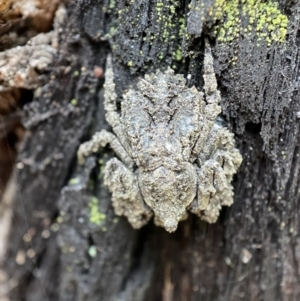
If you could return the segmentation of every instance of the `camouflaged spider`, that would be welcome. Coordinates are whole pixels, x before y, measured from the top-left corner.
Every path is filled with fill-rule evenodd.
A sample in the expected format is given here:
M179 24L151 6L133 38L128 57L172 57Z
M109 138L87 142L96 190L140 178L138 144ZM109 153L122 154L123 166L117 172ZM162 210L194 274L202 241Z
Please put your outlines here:
M204 62L204 93L199 91L194 87L190 88L186 87L183 75L175 75L173 70L169 69L164 72L158 71L154 74L147 75L137 83L137 90L131 88L123 97L121 104L121 115L117 112L115 87L111 59L107 61L104 98L104 105L106 112L106 119L115 134L109 132L105 130L95 133L91 140L82 144L78 151L79 162L83 163L86 157L109 144L120 159L113 158L108 161L105 168L104 182L112 194L112 202L116 215L125 215L134 228L139 228L146 224L154 213L155 223L164 227L167 231L172 232L176 230L178 222L186 216L188 210L210 223L216 222L222 205L230 206L233 202L233 188L230 182L243 160L239 152L235 147L234 135L215 121L222 109L219 105L220 98L213 66L213 60L210 48L206 46Z

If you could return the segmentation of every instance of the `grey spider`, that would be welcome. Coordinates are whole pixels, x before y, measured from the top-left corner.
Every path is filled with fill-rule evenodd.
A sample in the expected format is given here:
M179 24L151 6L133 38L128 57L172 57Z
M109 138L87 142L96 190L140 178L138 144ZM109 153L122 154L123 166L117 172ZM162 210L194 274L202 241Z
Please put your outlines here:
M206 46L204 64L204 93L199 91L195 87L187 88L183 75L175 74L170 68L164 72L158 71L154 74L147 75L137 83L137 90L132 88L124 94L121 103L121 114L117 112L115 87L111 59L108 57L104 93L104 105L106 112L106 119L115 134L105 130L95 133L90 141L83 143L78 150L78 160L82 164L86 157L109 144L121 161L114 157L107 162L104 174L104 182L112 194L112 203L116 214L126 216L133 228L140 228L148 222L154 213L156 225L162 226L169 232L175 231L179 221L185 218L188 210L210 223L216 222L222 205L230 206L233 202L233 188L231 184L232 178L242 162L242 158L239 152L235 147L234 135L215 121L221 112L220 101L220 93L217 89L217 83L213 67L213 60L210 47Z

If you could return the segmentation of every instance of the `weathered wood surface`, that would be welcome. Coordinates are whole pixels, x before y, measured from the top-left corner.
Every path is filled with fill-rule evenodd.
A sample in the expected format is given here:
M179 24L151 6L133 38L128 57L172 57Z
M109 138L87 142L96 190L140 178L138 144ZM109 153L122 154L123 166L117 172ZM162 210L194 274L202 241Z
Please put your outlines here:
M228 120L228 125L236 134L237 143L245 161L234 179L235 201L234 206L223 211L217 224L209 225L192 216L180 225L176 233L171 234L151 224L138 231L132 229L124 218L115 218L109 196L101 181L101 168L95 158L90 158L83 169L76 167L76 151L80 143L89 138L92 132L108 126L104 121L102 81L96 78L93 71L95 66L104 67L105 58L111 46L114 50L117 91L119 97L137 77L145 73L174 63L173 53L180 45L180 27L170 29L177 39L167 45L158 33L162 26L155 12L157 1L137 0L132 4L128 1L81 1L68 7L69 19L63 32L59 55L51 78L39 97L35 98L26 108L29 130L27 139L19 160L24 166L19 172L17 191L13 209L14 219L5 266L13 283L10 293L11 301L62 300L145 301L160 300L165 301L210 300L288 301L300 299L299 170L299 120L296 113L300 110L299 84L300 4L296 1L280 0L280 8L290 19L286 44L256 47L253 41L242 37L233 45L227 47L215 42L209 23L192 26L193 13L187 18L188 4L182 1L169 22L178 22L183 15L188 21L188 29L194 34L186 46L188 53L193 55L183 63L175 61L179 72L192 75L188 84L202 88L201 67L204 45L204 36L210 38L215 59L215 67L223 99L222 106L224 118ZM98 210L104 214L102 223L98 226L90 221L91 196L98 198ZM16 264L16 254L29 249L35 250L35 256L23 265ZM23 237L28 231L35 232L31 243L25 243ZM107 149L99 155L105 163L112 153ZM234 53L239 57L233 67L227 60ZM116 11L125 9L126 14L118 20ZM215 1L202 1L207 7ZM165 7L175 1L162 1ZM117 24L119 29L115 34L112 29ZM78 100L75 106L69 102L73 99ZM45 230L52 234L47 238ZM152 42L147 38L153 34Z

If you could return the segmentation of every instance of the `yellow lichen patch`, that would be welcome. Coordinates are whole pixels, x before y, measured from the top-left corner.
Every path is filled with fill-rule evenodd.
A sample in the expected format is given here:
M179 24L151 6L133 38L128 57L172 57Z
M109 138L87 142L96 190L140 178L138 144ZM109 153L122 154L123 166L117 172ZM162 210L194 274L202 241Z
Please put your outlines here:
M90 217L90 222L95 224L100 225L103 223L106 218L106 216L104 213L100 212L98 208L99 201L96 197L92 196L90 202L89 201Z
M185 20L182 16L180 19L179 17L179 32L178 36L181 41L182 41L183 38L186 30L185 24ZM173 60L180 61L183 59L183 53L181 43L175 51L173 51L172 56ZM171 38L172 40L172 37Z
M157 2L156 4L155 11L156 17L160 27L160 35L165 43L167 43L171 40L173 39L172 34L177 25L176 22L177 19L176 10L180 5L180 1L176 0L170 0L165 3L161 2ZM150 37L153 38L154 39L158 37L154 36ZM161 55L160 60L164 57Z
M215 26L215 33L219 42L226 42L230 43L235 39L241 36L241 35L251 37L256 35L258 41L263 40L267 42L268 46L275 42L281 42L285 41L286 34L287 32L288 18L279 10L278 3L271 0L267 1L257 0L216 0L215 6L214 21L219 24Z

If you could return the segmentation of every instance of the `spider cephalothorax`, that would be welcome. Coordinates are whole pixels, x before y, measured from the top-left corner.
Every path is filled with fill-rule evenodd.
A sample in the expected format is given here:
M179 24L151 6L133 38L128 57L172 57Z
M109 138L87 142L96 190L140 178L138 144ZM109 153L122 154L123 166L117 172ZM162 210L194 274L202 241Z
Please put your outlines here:
M242 161L241 155L234 145L234 135L215 121L222 110L219 105L220 97L214 72L211 52L208 47L205 52L204 67L204 93L199 91L194 87L190 88L186 87L183 75L175 75L173 70L169 69L164 72L158 71L154 74L147 75L137 83L137 90L131 89L123 96L121 107L121 114L117 114L115 88L110 58L107 64L105 87L105 100L106 120L111 125L115 135L104 130L95 134L91 140L81 145L77 155L81 163L84 158L109 143L121 161L116 158L111 159L106 165L104 181L112 194L112 201L116 214L126 216L134 228L139 228L148 222L154 213L156 224L164 227L167 231L172 232L176 230L178 222L186 216L188 210L198 215L204 220L211 223L216 222L222 205L230 206L233 202L233 188L231 184L232 177L236 172Z

